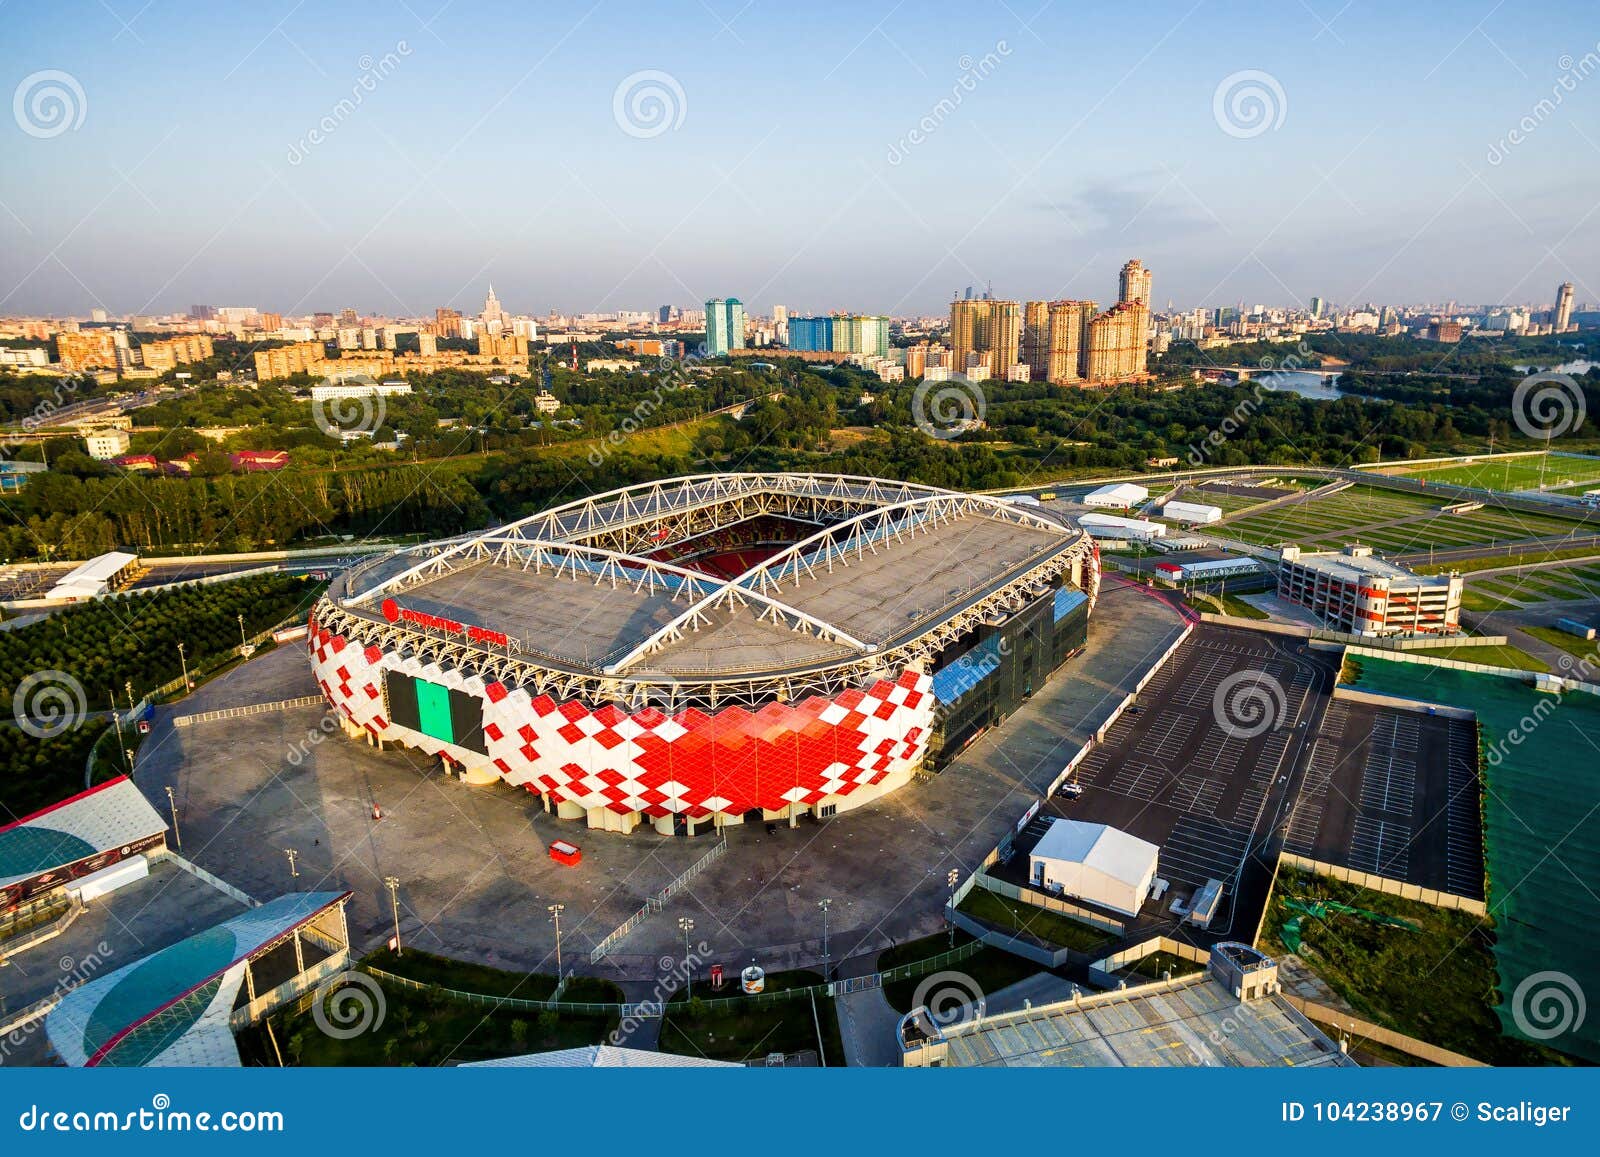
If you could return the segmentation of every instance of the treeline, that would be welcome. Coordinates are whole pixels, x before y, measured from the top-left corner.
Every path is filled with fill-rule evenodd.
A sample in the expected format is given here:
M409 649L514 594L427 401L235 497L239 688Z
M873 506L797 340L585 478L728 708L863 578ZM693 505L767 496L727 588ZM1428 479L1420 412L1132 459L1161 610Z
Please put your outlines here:
M307 608L319 585L296 575L271 574L214 584L191 584L172 590L114 596L62 609L43 621L0 634L0 696L23 716L39 720L70 718L76 725L49 738L39 738L18 727L0 727L0 804L13 815L27 814L80 788L88 745L103 728L101 721L84 722L83 714L109 711L114 700L119 711L127 711L130 686L135 701L156 687L179 677L186 663L191 674L239 645L242 614L244 635L254 635Z

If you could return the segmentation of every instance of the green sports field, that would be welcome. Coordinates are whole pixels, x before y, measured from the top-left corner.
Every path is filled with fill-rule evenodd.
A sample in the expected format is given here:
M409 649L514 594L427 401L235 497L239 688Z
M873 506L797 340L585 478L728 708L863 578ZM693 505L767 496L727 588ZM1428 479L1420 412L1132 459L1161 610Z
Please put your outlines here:
M1583 484L1600 485L1600 457L1558 453L1529 455L1484 457L1452 463L1442 463L1412 469L1401 466L1383 472L1419 480L1513 492L1523 490L1581 488Z
M1600 510L1571 518L1491 508L1460 514L1441 513L1442 500L1437 496L1382 490L1358 485L1320 499L1278 507L1266 512L1223 521L1217 528L1219 533L1259 544L1297 543L1310 550L1333 550L1353 541L1363 542L1386 554L1412 553L1504 543L1518 540L1593 533L1600 529Z

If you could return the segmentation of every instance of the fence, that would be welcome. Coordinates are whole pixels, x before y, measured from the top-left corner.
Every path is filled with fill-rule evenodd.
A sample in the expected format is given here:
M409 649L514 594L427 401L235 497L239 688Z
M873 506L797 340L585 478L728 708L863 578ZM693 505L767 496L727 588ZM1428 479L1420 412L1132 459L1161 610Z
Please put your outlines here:
M717 844L681 874L655 893L647 897L643 905L595 946L590 955L590 963L597 963L636 927L651 915L662 910L666 901L672 898L727 851L726 835L721 835Z
M205 712L192 715L174 717L171 722L174 727L188 727L199 723L271 713L301 707L324 704L324 699L319 694L272 702L254 704Z
M553 1011L587 1015L615 1015L638 1018L650 1018L662 1016L665 1006L659 1001L615 1003L542 1000L478 993L425 983L363 963L356 966L361 971L385 983L418 992L435 991L451 999L482 1007L533 1012ZM819 997L827 998L865 987L871 987L936 971L968 959L984 947L982 940L974 941L925 959L887 969L871 977L749 994L701 999L701 1003L712 1011L737 1005L761 1006ZM877 984L863 983L876 978Z
M1283 864L1367 889L1448 910L1459 910L1480 916L1488 914L1485 902L1337 865L1300 856L1293 853L1283 852L1280 859Z
M1280 993L1282 999L1307 1019L1397 1050L1438 1065L1449 1067L1487 1067L1482 1062L1356 1017L1347 1012L1287 993Z

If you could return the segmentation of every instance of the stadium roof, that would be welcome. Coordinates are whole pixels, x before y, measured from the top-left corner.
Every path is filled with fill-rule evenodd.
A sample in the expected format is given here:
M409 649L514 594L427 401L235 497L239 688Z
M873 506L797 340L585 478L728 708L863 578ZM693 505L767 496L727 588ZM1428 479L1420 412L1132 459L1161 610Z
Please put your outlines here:
M466 1063L458 1067L539 1068L656 1068L679 1067L742 1067L735 1063L694 1056L678 1055L603 1044Z
M1325 1035L1280 997L1266 997L1244 1006L1221 984L1204 973L1170 982L1156 983L999 1015L984 1016L941 1030L948 1043L947 1064L952 1067L1346 1067L1354 1065Z
M89 597L103 593L115 577L129 565L138 561L138 556L127 552L112 551L100 555L81 564L58 580L46 597Z
M1159 846L1104 824L1058 818L1054 820L1032 850L1031 855L1051 859L1079 863L1125 883L1136 885L1143 881L1151 865L1159 856Z
M335 606L360 620L443 622L505 634L502 654L574 675L661 683L779 672L801 673L860 660L873 660L1020 586L1041 588L1090 549L1084 533L1039 510L995 498L878 479L806 474L730 474L686 477L626 488L571 503L485 533L414 548L359 567L329 596ZM765 514L812 526L815 531L730 579L663 562L673 547Z
M0 828L0 886L36 876L111 849L123 847L165 832L167 825L130 779L122 775Z
M285 895L69 991L45 1021L52 1047L68 1065L122 1067L239 1065L239 1059L229 1023L246 962L349 896L348 892L310 892Z

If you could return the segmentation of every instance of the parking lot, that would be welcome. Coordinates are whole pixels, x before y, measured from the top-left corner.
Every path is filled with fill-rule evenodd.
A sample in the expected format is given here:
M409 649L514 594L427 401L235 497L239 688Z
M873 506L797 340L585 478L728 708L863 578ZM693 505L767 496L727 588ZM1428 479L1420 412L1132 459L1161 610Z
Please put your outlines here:
M1484 899L1476 730L1470 721L1340 699L1330 705L1314 745L1304 788L1285 841L1286 850L1309 858L1473 899Z
M176 789L186 855L259 899L291 889L350 888L351 938L357 950L374 947L390 934L392 920L384 878L398 878L402 936L417 947L504 967L553 969L555 938L547 907L561 902L564 963L622 978L657 976L659 959L684 951L678 916L694 918L693 939L724 965L813 966L823 953L822 899L830 899L828 956L836 960L942 930L948 870L968 871L986 855L1178 634L1181 619L1170 607L1135 588L1109 583L1093 618L1088 646L998 728L984 735L944 772L825 823L730 826L726 853L591 969L587 953L653 893L712 849L712 836L676 840L645 829L623 837L545 815L534 796L500 785L473 788L445 778L420 752L381 751L321 730L322 708L308 707L175 728L165 707L139 756L136 778L148 797L165 806L164 786ZM300 648L285 648L239 667L177 707L184 714L298 697L315 690ZM546 855L554 838L581 845L582 865L562 868ZM290 876L287 849L295 849L297 877Z
M1137 925L1141 934L1175 930L1180 918L1168 910L1171 901L1189 898L1211 878L1224 881L1224 900L1208 930L1184 929L1183 935L1204 942L1225 938L1252 939L1267 896L1277 846L1273 836L1287 816L1297 784L1297 763L1329 700L1337 665L1329 653L1309 650L1302 640L1202 623L1140 694L1137 703L1109 729L1103 742L1080 764L1077 780L1083 790L1076 798L1056 797L1016 843L1017 852L999 874L1020 884L1027 882L1027 854L1054 816L1110 824L1161 847L1158 876L1171 884L1161 903L1148 903ZM1258 724L1240 720L1226 705L1228 687L1257 688L1265 714Z

